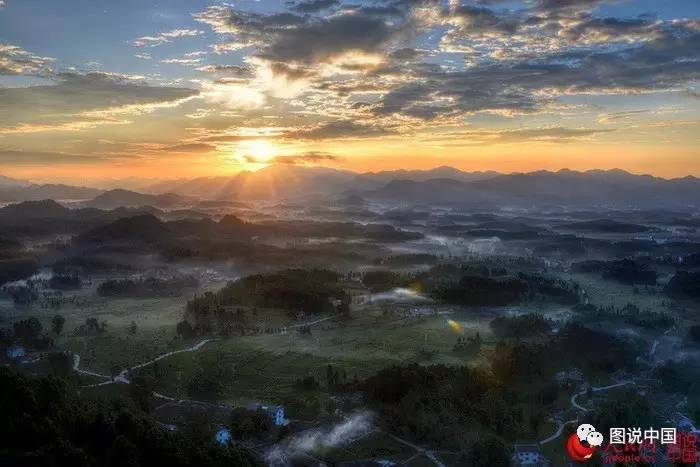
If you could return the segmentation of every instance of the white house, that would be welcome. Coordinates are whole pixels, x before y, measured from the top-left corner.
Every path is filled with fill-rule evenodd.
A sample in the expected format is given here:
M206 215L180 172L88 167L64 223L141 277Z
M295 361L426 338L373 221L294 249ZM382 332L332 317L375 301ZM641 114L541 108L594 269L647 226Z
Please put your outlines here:
M221 427L215 434L215 438L218 443L222 445L226 445L230 443L231 439L231 435L229 430L225 427Z
M248 410L261 410L265 412L272 420L275 425L280 426L284 426L288 425L289 421L285 418L284 407L277 405L270 405L254 402L247 405Z

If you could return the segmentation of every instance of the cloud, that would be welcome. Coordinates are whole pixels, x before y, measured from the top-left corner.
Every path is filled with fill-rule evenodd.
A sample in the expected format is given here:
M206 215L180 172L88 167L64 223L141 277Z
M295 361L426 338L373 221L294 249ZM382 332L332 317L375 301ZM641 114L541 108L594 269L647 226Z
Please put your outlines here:
M201 63L201 59L195 58L172 58L170 59L165 59L160 62L166 64L167 64L192 65L196 65L200 63Z
M250 78L254 76L254 70L251 66L245 65L205 65L196 69L199 71L210 73L233 76L243 78Z
M49 63L53 61L53 58L47 57L42 57L27 51L19 47L10 44L0 43L0 75L39 74L46 71Z
M173 39L185 37L195 37L203 34L203 31L191 29L175 29L153 36L145 36L135 39L131 44L137 47L155 47L167 43L172 42Z
M443 67L404 67L403 83L383 95L373 110L379 115L398 114L431 120L438 116L485 111L509 114L522 114L542 111L559 96L571 94L623 94L675 90L686 86L695 80L700 72L700 61L696 53L700 46L700 30L695 23L679 22L656 31L656 37L638 44L601 50L594 52L576 49L542 55L538 59L508 60L473 65L463 70L452 71Z
M546 11L591 11L600 5L606 3L613 3L617 0L536 0L536 6L539 10Z
M210 26L230 43L253 47L245 83L236 83L235 93L258 107L270 103L269 96L285 99L298 98L295 104L336 119L361 116L370 134L381 134L379 122L390 116L419 121L453 120L479 111L518 116L555 109L557 99L566 94L648 92L685 86L698 76L698 22L689 20L661 21L646 17L623 19L592 16L591 12L601 1L567 0L553 2L542 0L527 2L524 8L491 9L483 5L497 3L492 1L475 5L439 2L432 0L387 0L369 4L344 4L326 13L325 6L338 6L333 3L311 0L292 4L290 12L261 13L244 11L225 5L212 6L194 17ZM421 62L427 53L412 44L425 31L440 41L442 50L462 53L465 63ZM304 129L292 134L299 138L322 139L336 131L363 134L345 123L330 122L327 127ZM225 68L210 64L200 70L223 74ZM358 79L347 79L353 73ZM329 95L337 98L329 103Z
M290 131L284 134L284 138L308 140L338 139L353 138L370 138L390 135L395 134L394 130L382 128L373 125L358 123L348 120L342 121L332 121L313 126Z
M83 155L58 152L28 151L18 150L0 149L0 162L17 166L24 165L37 165L41 166L45 165L70 164L97 164L107 160L129 158L134 157L127 155Z
M341 158L333 154L322 152L311 151L306 153L286 156L277 156L270 160L264 161L258 160L252 156L246 156L245 158L247 162L254 163L270 163L296 165L317 165L326 162L338 162Z
M517 20L504 14L498 14L487 8L468 5L463 5L450 11L446 16L447 22L457 26L462 29L464 33L468 34L487 33L494 33L499 32L507 34L512 34L517 31L519 24Z
M190 143L185 143L167 146L160 148L160 151L173 152L179 152L190 153L199 152L203 153L212 152L217 150L217 146L210 144L199 142L192 142Z
M338 0L308 0L306 1L302 1L295 4L290 8L293 10L302 13L314 13L333 7L338 6L342 3Z
M80 129L106 123L123 123L119 115L150 112L160 107L178 105L183 101L198 95L198 91L192 89L166 86L151 86L140 81L124 75L97 72L84 74L73 72L66 72L53 75L54 84L11 88L0 88L0 132L43 131L55 129Z
M591 138L597 135L608 133L615 130L608 129L570 128L564 127L547 127L543 128L531 128L496 130L479 129L440 135L433 137L438 140L451 141L458 141L462 144L469 145L507 144L514 143L564 143L582 140ZM433 139L432 135L429 139Z
M402 61L410 61L415 60L425 55L425 51L417 50L413 48L400 48L390 53L390 57L395 60Z
M616 123L622 121L626 122L632 120L637 116L649 113L649 110L636 110L632 111L624 111L602 114L598 116L598 122L602 124L609 124Z
M297 62L305 64L320 63L351 51L370 52L380 50L400 34L405 23L401 21L388 21L385 17L367 13L361 9L344 11L334 15L323 17L285 13L262 14L242 11L222 6L213 6L194 16L198 21L208 24L218 33L235 35L237 43L257 47L257 56L275 62Z

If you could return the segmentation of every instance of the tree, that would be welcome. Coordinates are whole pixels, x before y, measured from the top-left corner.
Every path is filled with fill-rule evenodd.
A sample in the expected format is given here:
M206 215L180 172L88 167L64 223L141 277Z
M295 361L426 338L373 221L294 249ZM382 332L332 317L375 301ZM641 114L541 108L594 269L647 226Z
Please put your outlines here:
M251 438L260 437L266 434L271 430L273 425L270 416L262 410L250 410L243 408L236 408L232 410L231 417L230 430L233 436L237 438Z
M189 323L189 322L183 320L177 324L176 329L177 334L180 338L187 339L191 338L195 335L195 331Z
M462 452L460 456L461 460L460 465L468 465L474 467L510 467L511 461L508 448L503 441L496 437L490 436L489 437L479 438L468 446L466 450Z
M700 325L693 325L689 327L688 336L693 340L698 343L700 343Z
M238 445L230 445L224 449L216 446L211 426L207 424L193 432L186 426L175 432L168 431L155 420L122 404L111 403L98 398L82 395L59 378L33 378L22 375L0 365L0 431L3 440L0 449L3 466L83 466L122 467L166 465L170 467L201 466L222 467L234 466L247 467L260 466L253 453Z
M16 338L23 339L29 341L36 339L41 333L43 329L42 325L37 318L32 317L18 322L13 323L14 335Z
M52 319L52 330L56 335L60 335L64 326L66 320L65 319L62 315L55 315Z
M331 390L338 382L338 374L334 369L332 365L328 364L326 368L326 381L328 389Z
M136 406L145 412L149 412L150 410L151 395L155 389L156 383L154 378L149 375L137 375L131 379L131 383L129 386L129 393Z
M296 386L297 388L303 391L315 391L320 388L320 384L313 375L307 375L302 378L296 380Z
M66 351L64 352L53 352L47 355L47 359L52 373L56 376L66 378L71 374L73 367L73 356L72 352Z
M346 295L342 297L341 302L339 308L339 312L345 315L349 315L350 313L350 298Z

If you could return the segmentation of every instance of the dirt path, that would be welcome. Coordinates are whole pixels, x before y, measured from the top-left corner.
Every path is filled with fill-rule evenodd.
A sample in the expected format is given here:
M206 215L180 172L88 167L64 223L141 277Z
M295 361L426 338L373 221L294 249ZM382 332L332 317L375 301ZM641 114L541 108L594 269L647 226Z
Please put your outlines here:
M131 382L128 378L129 372L143 368L153 364L161 360L180 353L191 352L197 352L203 348L206 344L217 339L205 339L194 345L188 348L167 352L145 362L123 370L117 375L113 377L85 370L79 369L80 358L80 354L74 354L74 359L73 370L79 373L91 376L107 379L105 382L83 386L86 387L94 387L117 383L129 384Z
M562 422L558 421L558 427L554 434L553 434L549 437L539 442L540 445L548 443L558 438L562 433L565 426L569 424L573 424L578 422L578 419L574 419L564 422Z
M447 467L435 456L434 451L423 448L410 442L400 438L388 432L383 432L398 442L410 447L416 450L418 454L422 454L431 461L438 467Z

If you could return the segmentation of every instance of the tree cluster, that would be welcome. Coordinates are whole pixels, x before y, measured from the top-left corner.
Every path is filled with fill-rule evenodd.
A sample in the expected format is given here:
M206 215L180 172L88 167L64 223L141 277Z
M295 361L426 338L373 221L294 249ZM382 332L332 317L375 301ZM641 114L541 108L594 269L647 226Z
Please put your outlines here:
M228 467L234 465L244 467L260 465L251 453L235 445L220 447L215 444L213 435L198 440L182 432L169 432L144 414L136 412L121 404L109 404L81 397L61 380L54 377L35 379L20 375L5 368L0 368L0 414L0 457L4 466L11 467L41 466L148 467L159 465L178 467L199 465Z

